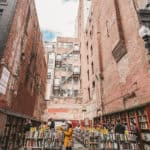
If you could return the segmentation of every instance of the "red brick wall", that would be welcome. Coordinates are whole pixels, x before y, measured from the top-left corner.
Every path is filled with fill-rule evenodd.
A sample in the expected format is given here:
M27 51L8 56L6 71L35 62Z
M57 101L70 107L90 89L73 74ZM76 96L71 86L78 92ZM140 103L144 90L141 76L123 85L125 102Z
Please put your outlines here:
M114 1L105 0L100 2L99 3L101 7L99 13L101 13L99 20L100 41L102 57L103 65L103 72L104 78L103 83L104 95L103 93L104 111L106 113L121 110L127 108L136 106L150 101L149 98L149 90L148 90L150 86L149 69L148 59L147 54L146 56L147 51L144 47L143 40L139 37L138 33L139 27L139 23L137 13L134 6L133 1L124 1L118 0L118 8L117 13L121 13L118 21L115 15L116 10ZM121 37L117 37L120 30L120 26L122 29L121 34L124 41L124 46L127 50L127 54L123 56L119 62L116 62L112 54L112 52L117 42ZM123 101L123 97L130 93L134 91L137 97L127 99L127 100ZM106 22L109 22L107 27Z
M3 96L2 94L0 97L0 103L2 99L7 103L9 108L16 112L26 114L32 116L34 115L39 118L41 114L43 100L45 87L46 68L46 64L44 58L44 53L42 39L39 27L38 19L37 16L34 1L30 0L23 0L17 2L17 6L16 11L14 18L9 35L4 55L5 61L6 66L11 73L11 77L10 77L7 91L7 95ZM18 75L14 76L15 69L18 70ZM25 58L23 59L22 55L23 53ZM34 111L36 107L36 114ZM26 78L28 73L28 79Z
M0 138L2 136L5 128L6 120L6 115L0 112L0 121L1 119L0 126Z
M78 34L81 44L81 67L82 65L81 73L83 96L84 103L87 104L87 108L91 108L95 101L92 99L89 101L87 88L90 87L94 78L96 79L96 96L97 94L96 105L95 107L100 108L100 112L102 110L101 103L103 103L103 113L105 114L122 110L150 102L150 96L149 92L150 84L149 66L148 62L147 51L144 47L144 41L140 38L138 33L140 26L138 18L137 9L143 6L140 0L138 1L132 0L128 1L116 0L92 0L92 4L89 18L87 24L86 29L83 29L83 0L80 0L78 15L78 23L79 27L78 30ZM113 55L114 50L120 51L120 49L124 49L126 52L121 59L117 63ZM90 63L93 61L95 65L94 67L95 71L94 76L90 75L90 79L88 82L87 74L87 70L91 71ZM94 48L94 55L90 57L90 50L86 45L88 40L88 47L92 44ZM86 117L93 113L93 117L94 116L98 115L93 112L86 111ZM94 29L92 39L90 36L90 32L93 25ZM89 64L87 64L87 55L89 55ZM122 45L117 49L118 43L122 43ZM104 79L98 77L100 73L104 78ZM135 92L135 96L131 96L131 92ZM96 75L99 79L98 80L94 77ZM145 3L145 0L142 1Z

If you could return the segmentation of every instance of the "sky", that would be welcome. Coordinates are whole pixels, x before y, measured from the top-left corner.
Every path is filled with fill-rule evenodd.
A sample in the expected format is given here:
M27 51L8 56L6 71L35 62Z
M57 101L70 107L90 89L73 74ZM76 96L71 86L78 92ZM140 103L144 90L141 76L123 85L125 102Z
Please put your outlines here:
M36 7L39 21L41 30L43 34L43 39L46 40L55 41L53 40L57 37L55 36L68 36L66 37L73 36L75 33L75 22L77 14L78 6L78 1L80 0L35 0Z

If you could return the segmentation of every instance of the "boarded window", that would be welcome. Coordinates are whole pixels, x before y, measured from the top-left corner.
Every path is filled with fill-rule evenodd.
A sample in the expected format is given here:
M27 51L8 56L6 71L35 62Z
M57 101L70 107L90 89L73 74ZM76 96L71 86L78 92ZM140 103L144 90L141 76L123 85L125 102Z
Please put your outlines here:
M114 58L116 62L120 62L119 61L127 52L125 48L123 43L121 42L123 41L119 41L115 48L113 49L112 53Z

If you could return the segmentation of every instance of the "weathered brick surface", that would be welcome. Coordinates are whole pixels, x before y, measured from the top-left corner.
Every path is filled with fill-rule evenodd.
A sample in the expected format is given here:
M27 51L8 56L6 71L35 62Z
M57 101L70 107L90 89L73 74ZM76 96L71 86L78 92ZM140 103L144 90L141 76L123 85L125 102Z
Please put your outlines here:
M99 6L97 5L97 1L94 1L93 0L91 9L90 14L86 28L87 29L84 29L83 24L83 1L81 0L80 2L78 14L78 26L79 26L78 30L78 34L81 44L81 81L83 93L83 102L86 106L87 112L85 113L85 117L92 119L97 113L97 110L101 107L100 100L101 95L100 94L100 81L99 77L100 71L99 62L100 64L99 57L99 51L97 30L98 24L97 19L98 21L98 11L97 13ZM92 69L91 65L93 61L94 71L92 74ZM94 90L92 83L95 82L95 88ZM90 89L90 97L89 99L88 88ZM93 51L92 53L91 47L93 47ZM89 72L89 80L88 77L88 70ZM86 58L88 57L89 59Z
M129 0L125 1L119 0L101 0L103 1L96 0L92 0L92 6L91 8L92 16L88 16L91 22L88 21L87 26L85 30L83 28L83 7L82 5L83 1L81 0L80 3L78 15L79 31L79 36L81 43L81 53L82 75L82 80L83 96L84 102L89 105L95 104L93 99L88 103L88 93L87 88L91 86L92 82L97 74L101 73L104 78L101 82L97 81L96 79L96 102L97 100L96 107L101 109L101 101L104 105L103 113L107 113L114 112L122 110L150 102L150 96L149 92L150 84L149 66L148 62L147 51L144 47L144 43L142 39L138 36L138 31L140 27L136 7L139 8L143 4L138 5L139 1ZM122 47L126 49L127 53L117 62L115 60L112 54L113 51L119 41L124 41ZM135 97L124 100L125 96L135 91ZM91 73L91 67L90 64L93 60L94 65L95 73L93 77ZM94 54L92 57L90 54L90 50L89 48L91 44L94 45ZM90 32L93 24L94 28L94 31L92 39L90 37ZM88 82L87 73L88 69L90 72L90 79ZM89 64L87 64L87 55L89 55ZM89 47L86 46L87 40ZM94 110L92 114L95 114ZM98 83L102 86L97 85ZM99 58L96 56L100 56Z
M81 107L82 100L80 92L81 92L80 81L80 74L79 76L78 83L74 83L73 80L74 76L72 71L68 71L66 67L66 71L61 67L59 68L54 68L54 79L60 79L61 81L62 76L65 76L67 80L66 81L66 82L60 84L60 87L57 88L60 90L66 90L70 89L74 90L78 90L79 94L78 97L74 97L73 95L68 96L66 95L60 96L60 92L59 95L55 95L54 89L54 86L56 85L52 84L53 87L52 88L53 92L52 93L49 101L47 101L47 107L45 110L45 112L43 118L44 120L48 120L51 117L55 119L62 120L60 119L73 120L78 120L82 119L82 105ZM73 69L74 66L78 66L80 69L80 52L76 52L78 55L79 56L75 58L73 51L74 47L74 44L79 44L78 40L77 38L69 37L58 37L56 43L57 46L55 50L56 55L59 54L63 54L72 53L72 57L68 57L68 54L66 58L67 59L62 59L61 63L66 65L71 64ZM72 47L66 47L68 48L62 47L64 46L59 47L59 43L71 43L73 44ZM68 78L71 77L72 80L69 84L68 82Z
M11 74L9 81L9 84L7 90L7 95L0 95L0 101L6 104L1 107L6 107L16 112L40 118L44 107L43 102L44 92L45 88L46 66L44 58L44 53L41 34L40 32L38 20L35 7L34 1L30 0L23 0L17 2L17 6L16 11L11 27L9 35L4 53L5 65L7 67ZM17 71L17 76L16 74Z
M2 136L5 128L6 120L6 115L0 112L0 121L1 119L0 126L0 138Z
M118 0L118 5L120 13L120 20L122 28L122 33L127 53L117 64L112 55L113 48L114 42L116 45L117 40L121 40L115 37L120 30L116 30L118 21L113 17L112 17L116 10L115 7L115 3L106 0L105 2L100 2L101 8L101 15L99 19L100 21L99 27L100 31L100 39L103 63L104 84L104 93L103 97L104 105L104 112L106 113L116 111L118 110L136 106L149 101L148 96L149 96L148 91L150 84L148 69L149 68L146 49L144 48L144 44L142 40L138 34L139 26L140 28L137 13L133 4L133 1L124 1ZM137 97L128 99L124 103L123 98L126 94L133 92L134 90ZM106 21L110 22L109 23L109 27L106 26ZM105 18L104 16L105 13Z

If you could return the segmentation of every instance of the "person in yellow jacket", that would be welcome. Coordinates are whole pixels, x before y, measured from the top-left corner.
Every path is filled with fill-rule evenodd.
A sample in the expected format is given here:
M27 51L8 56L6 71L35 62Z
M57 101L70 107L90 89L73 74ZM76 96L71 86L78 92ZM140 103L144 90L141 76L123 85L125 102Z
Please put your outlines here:
M67 150L72 150L73 142L72 134L73 130L72 129L72 123L69 121L67 121L67 129L68 130L64 131L64 146L66 149Z

